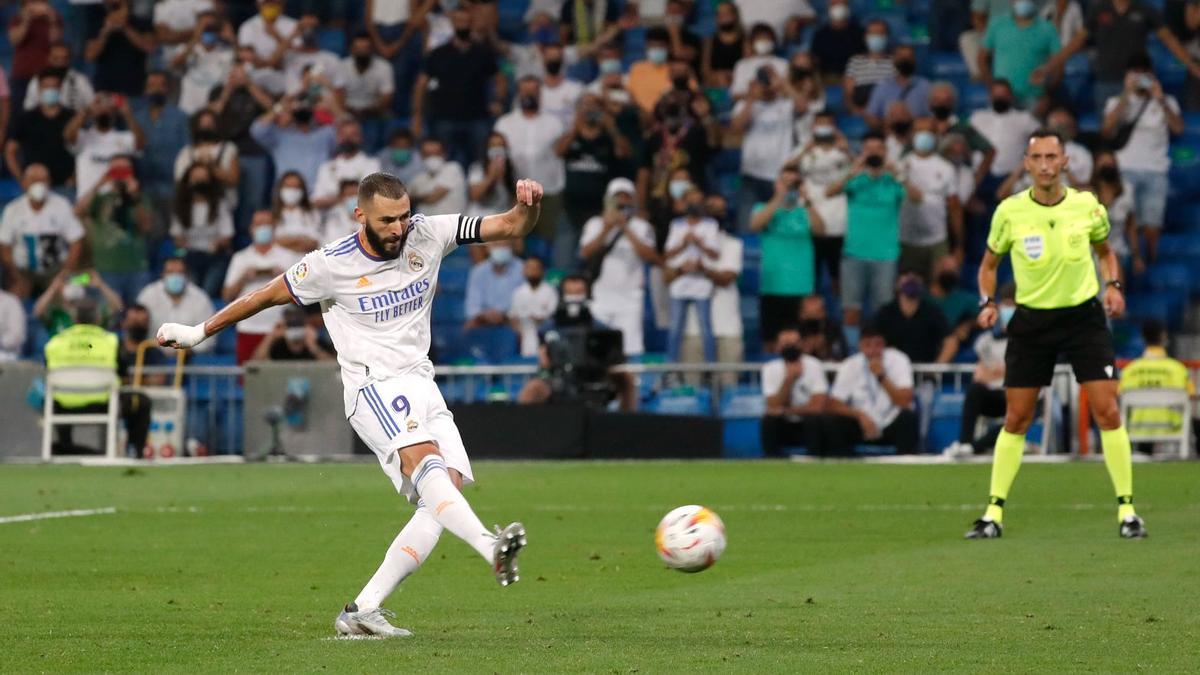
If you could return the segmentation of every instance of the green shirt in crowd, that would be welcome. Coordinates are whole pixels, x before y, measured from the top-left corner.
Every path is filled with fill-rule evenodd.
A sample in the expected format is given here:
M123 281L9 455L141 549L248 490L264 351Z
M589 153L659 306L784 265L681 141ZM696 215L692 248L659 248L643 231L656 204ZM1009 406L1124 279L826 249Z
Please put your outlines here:
M896 261L900 255L899 224L900 207L905 195L905 189L890 173L884 173L874 177L864 172L851 178L844 189L848 197L848 227L844 245L844 255L864 260L881 261Z
M139 229L137 213L144 208L148 214L152 208L147 196L139 194L135 197L124 197L114 191L109 193L95 196L88 211L86 226L89 234L95 270L102 272L124 273L146 271L148 267L146 234Z
M762 252L760 292L765 295L799 296L812 294L814 285L814 253L809 215L805 207L798 205L792 208L778 208L760 235ZM754 212L761 210L765 205L761 203L754 206Z

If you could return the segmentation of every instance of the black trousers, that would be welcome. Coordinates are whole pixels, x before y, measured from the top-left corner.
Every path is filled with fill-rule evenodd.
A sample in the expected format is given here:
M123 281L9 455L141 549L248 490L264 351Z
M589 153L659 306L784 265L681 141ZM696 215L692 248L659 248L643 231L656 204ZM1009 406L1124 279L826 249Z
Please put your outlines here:
M989 435L985 435L977 445L975 435L975 427L980 416L995 417L1003 417L1006 412L1006 399L1004 390L991 389L981 384L973 383L966 392L962 413L959 438L959 442L973 444L977 453L982 448L989 447L995 443L986 442Z
M137 457L141 458L147 439L151 416L151 403L149 398L142 393L120 393L119 414L125 423L128 435L128 443L136 449ZM89 452L74 445L72 439L72 428L68 426L57 427L57 442L54 449L55 453L74 454ZM102 403L73 408L65 408L55 401L54 406L56 412L83 414L106 413L108 404Z
M855 445L863 443L878 445L892 445L896 447L899 454L911 454L916 451L919 440L919 428L917 414L910 410L902 410L899 416L883 429L880 438L868 441L864 437L859 421L852 417L837 415L827 416L824 426L824 446L818 454L837 455L853 455Z
M785 456L782 449L788 446L804 445L809 453L816 453L822 444L824 416L817 415L801 417L797 419L784 416L763 416L761 423L761 441L765 456L770 457Z

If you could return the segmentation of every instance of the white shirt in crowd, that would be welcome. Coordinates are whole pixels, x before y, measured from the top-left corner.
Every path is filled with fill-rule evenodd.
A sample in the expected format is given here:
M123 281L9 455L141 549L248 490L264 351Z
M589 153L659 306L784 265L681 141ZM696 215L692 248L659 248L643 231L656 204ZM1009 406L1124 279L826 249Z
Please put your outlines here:
M548 83L542 82L539 107L541 111L557 118L565 131L574 125L576 103L585 91L584 85L565 76L557 86L551 87ZM563 69L567 65L564 60Z
M28 196L22 195L8 204L0 217L0 245L11 247L14 264L19 269L42 273L55 272L66 259L70 245L84 237L85 231L76 217L69 201L58 194L49 191L41 209L35 212Z
M232 141L222 141L217 143L205 143L201 145L190 144L183 147L177 155L173 169L175 181L181 180L188 168L194 163L215 163L224 173L231 170L238 164L238 148ZM224 199L231 209L237 205L237 186L227 186L224 195Z
M161 25L177 32L193 30L196 24L197 14L213 10L213 0L160 0L153 8L152 22L156 27Z
M23 305L16 296L0 289L0 362L15 360L19 357L26 338L26 328L27 320Z
M423 171L414 177L410 186L410 193L427 194L440 187L444 187L449 190L443 197L435 202L424 201L419 204L421 211L433 215L465 212L467 205L467 184L461 165L453 161L444 161L436 172L431 172L427 164Z
M341 60L341 78L345 88L345 106L351 110L360 110L373 107L381 97L394 93L394 70L389 62L378 56L373 56L366 70L361 72L356 68L354 57L347 57Z
M110 160L118 155L131 155L136 153L136 140L132 131L124 131L111 128L104 133L93 126L80 130L72 151L76 153L76 184L77 194L84 195L97 184L107 171Z
M1028 136L1040 127L1039 121L1028 112L1014 108L1004 113L998 113L990 108L974 111L969 118L970 124L994 146L996 154L990 171L993 176L1006 177L1020 165L1023 159Z
M741 59L736 63L733 73L730 92L733 97L744 97L748 92L750 83L756 78L760 67L765 66L771 67L780 78L786 78L789 74L789 66L787 61L780 57L772 55L765 56L748 56Z
M845 359L839 367L834 381L831 396L856 409L864 412L874 421L880 432L900 415L902 409L893 403L884 387L870 370L865 356L859 353ZM910 359L901 351L889 347L884 350L882 359L885 375L894 387L904 389L913 387L913 373Z
M465 214L473 216L484 216L505 212L512 206L514 199L512 186L508 186L497 180L492 184L492 188L478 201L471 200ZM473 162L469 169L467 179L468 186L483 182L485 175L484 165L480 162Z
M344 181L359 181L368 174L377 172L381 170L380 160L361 151L349 157L336 156L321 163L318 170L314 187L310 199L323 199L336 196L340 191L340 183Z
M989 367L1004 366L1006 349L1008 340L1007 335L998 336L991 330L985 330L975 340L974 347L979 363ZM992 381L983 382L989 389L998 390L1003 389L1003 377Z
M531 119L518 110L502 116L496 123L494 130L504 136L511 153L510 157L516 174L542 183L545 194L556 195L562 192L565 186L565 168L563 159L554 152L554 145L566 131L558 118L542 111Z
M60 86L60 105L76 111L84 109L91 103L94 97L94 90L88 77L83 73L73 69L68 69ZM35 77L28 84L23 104L23 110L32 110L40 105L40 83Z
M210 93L213 88L224 83L228 77L234 63L235 55L231 47L217 46L210 49L200 44L196 44L188 55L184 74L182 78L178 107L190 116L207 105Z
M321 229L321 234L317 237L318 241L326 242L341 238L358 230L360 225L354 216L353 210L357 202L356 198L352 200L345 200L336 202L326 210Z
M741 173L765 181L774 181L794 149L794 102L789 98L780 96L771 101L739 101L734 109L734 116L740 115L747 105L751 106L751 121L742 138Z
M1076 0L1068 0L1060 22L1055 22L1057 6L1057 2L1046 2L1040 14L1042 18L1058 26L1060 44L1064 45L1069 44L1076 34L1085 28L1084 15L1080 5Z
M265 59L271 57L278 47L278 42L266 31L266 23L261 15L256 14L242 23L237 32L237 40L239 45L245 45L253 47L257 56ZM290 38L296 30L297 20L285 15L280 15L274 21L273 26L276 33L284 40Z
M826 188L831 184L839 181L848 173L853 161L847 152L834 145L815 145L809 150L801 155L799 161L802 173L805 177L805 187L809 197L824 222L825 236L834 237L841 237L845 235L848 221L848 197L842 192L831 197L826 196Z
M1118 164L1123 171L1142 171L1164 173L1170 169L1170 159L1168 155L1170 135L1164 104L1151 101L1137 121L1127 144L1116 153ZM1126 106L1123 123L1133 122L1146 99L1136 95L1131 97ZM1178 115L1180 111L1179 104L1173 96L1165 95L1165 106ZM1105 105L1104 114L1109 114L1119 103L1119 97L1110 97Z
M320 242L327 241L322 233L321 219L316 210L306 210L301 207L281 207L275 232L277 238L304 236ZM340 205L334 204L335 209Z
M538 337L538 326L553 314L558 302L558 294L554 287L544 281L534 288L527 281L515 290L509 310L509 317L517 321L519 330L521 356L526 357L536 356L539 344Z
M185 228L177 216L172 215L169 233L173 238L183 238L185 249L211 253L215 252L219 241L234 236L234 229L230 210L227 204L220 201L215 219L209 222L209 208L206 202L194 202L192 213L192 223L190 227Z
M702 241L706 249L719 250L720 244L720 231L717 222L710 218L705 217L694 223L689 222L687 218L677 218L671 222L664 250L671 250L679 246L690 232ZM688 274L681 274L670 283L668 291L671 299L701 299L710 298L713 293L713 283L702 271ZM705 256L698 244L692 242L665 262L671 267L677 268L694 261L705 265L712 264L713 260Z
M1108 243L1118 257L1124 259L1131 255L1130 245L1126 237L1125 230L1130 216L1135 213L1134 192L1132 186L1126 181L1122 179L1122 192L1107 208L1107 213L1110 226Z
M798 151L808 145L813 139L812 129L814 125L816 116L826 108L826 100L824 91L818 89L817 93L821 97L809 101L804 113L793 112L794 151Z
M740 296L736 278L730 284L723 286L714 286L711 305L711 323L715 338L740 338L743 334L743 326L740 307ZM744 244L739 237L722 232L720 236L720 257L706 266L710 269L721 272L733 272L740 277L743 267L743 256ZM684 335L693 336L700 336L699 323L694 311L689 313Z
M643 323L645 295L645 263L629 240L630 235L651 248L655 241L653 227L645 220L636 216L630 219L626 227L627 235L619 229L609 233L605 246L611 243L612 247L601 263L599 273L592 286L592 299L591 310L594 318L609 327L622 332L625 355L641 354L644 350ZM585 223L580 237L580 250L605 233L602 216L594 216Z
M208 296L201 288L190 281L186 281L183 293L178 297L171 296L166 290L164 282L160 279L146 286L137 296L137 303L146 307L149 315L149 323L152 332L165 323L179 323L185 325L195 325L205 321L214 314L214 307ZM210 339L193 348L197 352L206 352L212 349L216 341Z
M774 29L777 40L782 41L785 35L786 22L793 17L808 19L816 18L816 13L808 0L734 0L738 7L743 26L748 32L756 23L765 23Z
M948 237L948 212L946 200L950 197L957 196L957 173L953 165L935 152L923 157L913 151L902 157L901 164L909 182L923 194L920 202L914 202L906 198L902 204L900 215L900 239L902 243L913 246L927 246L946 241Z
M289 51L284 60L284 71L287 93L292 94L301 93L304 72L308 68L315 68L326 76L334 89L343 89L345 85L344 72L339 57L332 52L324 50L318 50L313 52Z
M250 270L259 272L244 285L237 297L242 297L267 283L296 262L298 254L275 244L264 252L252 245L235 253L230 260L225 279L225 287L231 286ZM236 329L238 333L263 335L271 333L276 323L282 318L283 306L275 306L262 310L257 314L237 323Z
M408 21L410 14L410 2L403 0L388 0L373 2L371 19L373 23L391 26Z
M829 384L821 362L811 355L804 354L800 355L801 374L793 383L787 407L801 407L809 403L813 395L827 395L829 391ZM778 393L786 379L786 364L783 358L775 358L763 364L760 370L760 379L763 397L766 399Z

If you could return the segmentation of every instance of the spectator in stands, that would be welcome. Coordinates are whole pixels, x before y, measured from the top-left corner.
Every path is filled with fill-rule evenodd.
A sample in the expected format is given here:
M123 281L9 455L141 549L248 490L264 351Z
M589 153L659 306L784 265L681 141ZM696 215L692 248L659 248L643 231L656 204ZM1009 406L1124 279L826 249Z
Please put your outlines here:
M829 315L823 296L816 294L805 296L800 306L798 327L801 335L801 345L803 352L823 361L840 361L849 355L850 351L841 325L837 319Z
M982 332L973 344L977 360L971 383L965 394L958 439L942 451L948 457L962 457L984 452L993 446L1000 429L999 425L980 438L976 437L976 428L980 417L1003 418L1006 413L1006 400L1003 383L1006 366L1005 354L1008 340L1007 328L1016 309L1014 284L1008 283L1000 288L999 317L993 328Z
M1164 93L1160 82L1155 78L1148 57L1144 55L1132 62L1126 74L1124 91L1105 102L1101 134L1119 144L1120 136L1127 135L1127 141L1116 153L1123 175L1133 188L1139 229L1146 243L1148 263L1153 263L1157 260L1158 242L1163 224L1169 185L1168 172L1170 167L1169 148L1170 136L1180 134L1185 128L1179 105L1174 97Z
M269 336L259 342L249 360L294 361L329 361L335 358L331 351L321 344L317 330L307 322L303 308L292 305L284 308L280 319L275 324Z
M59 92L59 104L73 110L85 109L93 100L94 92L91 82L87 75L71 67L71 55L70 48L65 42L55 42L50 48L46 71L56 73L60 77ZM30 81L23 100L22 109L28 111L36 109L41 103L41 85L37 77Z
M503 134L493 131L488 138L485 161L471 164L467 179L470 202L466 210L466 214L480 217L504 211L511 207L515 200L516 173L509 155L507 142Z
M656 228L664 228L674 215L672 208L674 201L682 197L682 193L672 194L669 189L672 172L678 169L685 169L691 182L702 188L709 159L716 150L719 139L712 138L708 130L679 98L668 95L655 108L655 123L645 141L642 163L638 170L637 179L639 199Z
M761 437L764 454L768 457L784 457L783 447L804 445L811 454L818 454L826 447L823 441L823 429L826 422L824 414L828 403L829 383L820 360L801 351L801 331L794 324L780 328L777 336L778 356L761 365L760 381L765 402L765 411L761 423Z
M366 32L370 38L374 51L390 63L394 76L394 91L392 111L399 117L408 117L410 109L410 100L414 79L420 70L425 32L425 16L424 7L421 3L395 2L384 0L367 0L364 12Z
M4 285L0 285L0 362L13 361L21 357L26 338L27 322L24 306L20 298L4 289Z
M883 137L869 132L863 139L861 153L845 178L828 186L825 194L834 195L845 192L848 198L848 229L844 247L841 274L841 299L846 326L859 326L865 301L875 311L891 298L899 252L899 211L904 197L919 201L920 193L897 177L895 167L886 162L886 148Z
M98 35L86 42L85 59L96 64L93 83L98 91L106 91L127 96L141 95L149 54L155 49L153 27L148 20L131 13L129 0L107 0L104 23Z
M1108 244L1117 256L1127 276L1131 272L1139 277L1145 270L1145 263L1142 257L1137 227L1137 220L1133 187L1122 177L1115 153L1105 149L1097 152L1090 190L1095 193L1099 202L1105 206L1110 226Z
M27 166L22 179L24 193L6 205L0 218L0 262L9 280L6 287L22 298L34 297L40 294L60 270L73 271L78 268L82 252L84 232L69 202L63 197L49 190L50 174L44 165L35 163Z
M1146 347L1143 355L1123 368L1120 377L1120 391L1124 392L1145 389L1165 389L1185 392L1191 397L1195 397L1196 391L1187 366L1167 355L1167 334L1165 326L1155 318L1143 322L1142 334ZM1129 429L1146 433L1169 433L1178 432L1181 426L1189 423L1189 415L1181 415L1178 409L1138 407L1130 411Z
M889 163L898 165L902 156L911 145L913 134L913 116L904 101L893 101L886 109L881 132L885 135L886 153L886 158Z
M909 45L901 45L895 48L893 57L894 75L877 83L873 88L865 109L865 117L869 125L874 128L879 128L883 121L882 119L889 106L896 101L903 102L914 117L923 117L929 114L928 102L930 87L929 81L916 73L916 58L914 48Z
M906 199L902 206L900 216L901 266L916 271L926 284L934 277L934 265L937 260L951 252L960 258L963 254L964 235L962 206L957 193L958 177L955 167L937 153L938 142L932 118L925 117L915 121L911 152L904 155L900 162L900 170L920 195L919 199Z
M392 131L388 140L388 144L378 155L382 171L398 176L407 186L423 169L420 155L416 148L411 132L407 129L400 128Z
M1166 10L1166 21L1171 30L1179 39L1193 61L1200 59L1200 3L1192 2L1177 2L1175 11ZM1200 78L1189 73L1183 103L1185 109L1189 112L1200 110Z
M449 213L461 213L467 209L467 189L466 180L462 167L457 163L446 159L443 143L434 136L423 140L421 144L421 153L422 171L413 178L409 188L412 198L418 205L420 210L429 215L435 215Z
M692 8L692 0L667 0L665 4L665 11L662 20L663 25L668 32L670 51L673 58L685 60L693 72L700 73L703 46L701 38L687 27L688 15Z
M12 46L11 83L14 100L23 100L27 85L49 65L48 52L52 44L61 40L63 21L57 10L47 1L33 0L20 3L20 8L10 17L7 30L8 42Z
M1009 15L1013 11L1012 0L970 0L970 29L962 32L958 37L958 42L962 57L972 80L981 80L981 74L979 68L980 59L979 55L986 33L988 26L992 18ZM1039 9L1046 4L1046 0L1035 0L1035 5Z
M281 0L257 0L259 13L242 23L238 28L237 41L239 45L252 47L255 52L254 66L278 68L283 54L298 35L298 21L283 14L284 4Z
M248 226L251 214L263 206L271 174L266 150L253 138L250 132L253 123L262 113L275 105L272 96L259 82L268 82L270 78L260 78L252 66L254 55L252 48L243 46L238 48L238 62L234 64L226 81L210 93L210 109L217 115L218 127L237 150L238 177L236 195L235 225L240 229Z
M813 56L805 52L797 51L790 58L790 67L787 81L790 86L790 95L795 104L793 119L794 143L793 151L802 148L812 141L812 131L817 116L825 111L826 105L825 89L815 68Z
M537 355L539 342L538 333L539 326L552 316L558 305L558 294L555 288L548 283L544 283L545 267L541 259L532 256L525 259L523 272L524 283L515 290L508 313L510 324L520 339L520 355L527 358Z
M981 233L975 230L983 228L975 226L983 221L979 219L991 216L983 212L982 201L974 199L977 171L972 165L973 154L964 135L956 132L943 135L939 144L939 153L954 167L957 180L956 192L960 201L964 206L965 216L970 218L966 227L968 239L965 245L970 255L975 252L974 244L979 240ZM975 235L973 243L971 236Z
M704 85L710 87L728 88L732 83L733 72L737 63L746 53L748 36L742 25L740 14L737 4L731 1L723 1L716 5L716 31L703 42L701 72Z
M904 353L913 363L948 363L953 359L960 343L936 305L925 297L926 286L919 274L911 270L905 270L896 282L896 299L878 309L873 322L889 344Z
M741 363L744 359L743 324L742 320L738 279L742 273L744 248L741 238L729 232L728 227L723 227L719 235L719 255L716 261L702 268L703 273L710 279L714 287L711 305L711 325L716 344L717 360L721 363ZM682 349L682 361L687 362L703 362L703 349L702 335L697 313L693 312L688 317ZM716 194L707 196L706 213L714 219L726 209L724 198ZM723 380L733 383L732 379L723 376Z
M877 328L869 325L863 328L859 340L859 353L848 358L839 366L830 395L828 409L832 415L827 421L821 454L852 454L854 446L859 443L894 445L901 455L916 452L918 441L918 419L913 409L913 372L910 360L903 352L888 346L885 337Z
M319 17L313 11L305 11L297 22L297 34L283 58L286 91L295 95L307 94L311 97L315 94L322 95L332 92L340 100L344 93L344 74L339 57L332 52L321 48L318 38L320 23Z
M155 4L152 19L157 45L163 47L165 57L169 58L191 39L196 25L204 14L214 12L213 0L161 0Z
M179 107L189 115L193 115L208 104L210 92L228 79L235 60L234 47L225 41L233 37L232 29L228 23L220 20L214 12L204 12L197 19L190 37L169 62L174 71L183 73L180 86Z
M474 265L469 274L465 300L466 330L508 325L508 313L511 308L514 293L524 282L522 261L514 256L511 244L505 240L487 244L488 260Z
M995 190L1006 177L1021 165L1029 135L1040 126L1038 120L1026 111L1015 108L1012 88L1006 80L993 79L989 87L991 109L979 109L970 115L970 124L994 147L996 151L989 175L979 182L980 193L990 200Z
M88 192L81 196L76 206L76 214L81 218L87 232L93 264L105 281L126 301L131 301L150 280L148 260L148 239L154 227L153 204L143 191L132 160L128 155L118 155L109 160L108 169Z
M361 125L351 117L337 123L336 142L333 157L321 163L317 173L317 179L312 196L313 204L318 208L328 208L337 198L338 187L341 182L348 180L359 181L368 174L380 171L381 167L379 160L365 153L363 149L363 131Z
M317 172L321 163L330 156L336 144L336 132L332 126L314 124L312 103L307 98L285 99L277 112L271 107L250 127L252 137L272 155L276 173L280 174L296 170L305 180L306 184L315 184Z
M775 181L770 199L754 206L749 222L750 232L759 233L762 249L760 292L760 309L761 335L765 344L773 345L779 329L795 321L802 297L814 292L814 257L812 236L823 232L823 223L819 212L813 208L796 166L789 164L784 167Z
M275 222L270 211L262 210L254 214L251 224L252 244L234 254L229 262L221 297L227 303L232 302L280 275L297 260L298 254L274 243ZM282 305L268 308L237 324L236 358L238 365L251 358L259 344L273 331L283 312Z
M1031 0L1014 0L1011 13L997 15L989 19L978 58L979 78L988 83L994 78L1006 80L1012 87L1016 105L1029 110L1045 106L1038 104L1046 89L1053 86L1056 73L1049 73L1045 67L1046 62L1061 48L1057 31L1052 23L1038 16L1036 3Z
M1089 44L1094 47L1095 57L1092 67L1093 78L1092 89L1097 110L1104 110L1108 100L1122 95L1122 91L1128 88L1125 80L1129 66L1143 60L1149 37L1153 35L1185 66L1193 77L1200 77L1200 64L1193 60L1168 27L1164 24L1158 11L1144 0L1103 0L1091 4L1084 29L1078 32L1070 43L1052 57L1046 66L1048 72L1059 72L1068 58Z
M117 371L123 385L133 385L138 363L138 353L142 344L149 341L151 345L157 344L150 332L151 324L147 308L135 303L125 308L120 327L120 342L117 357ZM167 360L163 350L147 347L142 352L141 367L146 367L167 365ZM143 374L139 384L145 386L163 386L166 382L166 374ZM181 357L184 352L177 352Z
M74 308L85 300L94 304L98 309L102 322L107 325L111 317L121 312L123 307L123 302L119 295L105 283L102 277L93 270L86 271L78 274L70 273L64 270L55 276L48 287L37 299L32 308L32 315L40 321L47 330L49 336L53 336L74 324Z
M221 289L234 233L231 210L223 198L223 189L216 180L210 164L194 163L185 172L176 187L171 221L170 234L178 248L186 251L187 263L193 281L199 285L210 295L216 296Z
M200 164L207 167L223 199L228 202L228 206L232 208L236 202L240 176L239 155L237 147L233 142L225 140L218 127L218 118L211 110L202 110L191 119L191 143L180 150L175 158L174 173L176 180L180 180L192 165Z
M1085 27L1085 20L1083 11L1080 4L1077 0L1057 0L1053 2L1044 2L1040 16L1053 24L1058 33L1060 45L1068 45Z
M1076 140L1077 128L1075 117L1069 108L1059 106L1051 109L1046 118L1046 125L1060 134L1065 142L1065 154L1068 160L1068 170L1066 178L1069 182L1071 187L1078 189L1087 189L1091 181L1093 170L1093 155L1087 147Z
M624 105L633 105L632 100L626 87L627 76L622 72L622 49L616 44L606 43L599 47L597 55L598 76L586 87L586 91L599 94L605 97L616 96Z
M365 149L374 153L383 143L383 137L392 108L395 83L395 75L391 64L374 53L370 35L365 31L354 35L350 44L350 55L341 60L342 79L345 86L345 107L362 125Z
M804 180L804 187L814 210L820 217L823 224L823 233L813 235L814 259L814 284L821 279L823 271L828 273L835 290L839 288L839 275L843 244L847 226L847 198L844 192L828 196L827 187L845 178L853 162L846 137L837 129L835 114L823 110L814 117L812 140L801 150L796 159L800 173Z
M424 68L413 89L412 131L414 137L421 138L426 130L425 121L429 119L428 132L445 143L448 157L465 168L477 159L490 129L492 117L498 117L503 111L502 102L508 100L508 81L499 68L496 55L489 46L471 39L470 13L462 9L451 12L455 35L450 42L433 50L426 56ZM489 104L487 91L494 82L494 97ZM429 89L431 81L437 81L437 88ZM427 95L429 99L428 110L425 103Z
M177 255L164 261L161 279L147 285L137 296L137 305L143 307L149 316L149 322L155 329L165 323L180 323L186 325L195 325L206 321L215 311L209 296L202 288L189 280L186 259ZM192 349L198 352L208 352L216 345L216 340L203 342Z
M560 239L565 250L555 252L555 266L566 267L574 259L580 235L586 222L603 209L603 200L607 186L622 170L624 159L631 155L630 145L606 110L600 97L594 94L587 94L581 99L570 127L555 145L555 153L563 158L565 171L564 202L567 230Z
M670 42L669 34L662 28L652 28L646 32L646 42L645 59L635 62L630 66L625 86L631 96L633 101L645 115L651 113L662 95L671 88L668 63Z
M644 288L645 267L658 261L653 227L636 212L636 187L627 178L615 178L606 186L604 211L585 222L580 240L579 257L588 270L593 281L591 312L599 322L622 332L625 355L640 355L644 350L643 338Z
M609 31L619 21L618 10L620 9L618 3L601 0L581 0L577 2L561 2L561 10L558 18L560 23L560 34L564 43L575 43L580 46L588 44L594 37ZM636 6L633 11L633 15L636 19Z
M672 220L663 252L664 266L664 281L667 285L670 299L670 326L668 334L668 357L671 362L679 362L682 354L682 340L689 310L694 306L698 319L705 362L715 362L717 358L715 338L713 331L711 303L714 290L713 281L704 270L714 265L720 255L720 231L716 221L706 215L704 209L704 194L693 186L688 188L681 200L684 210L683 215Z
M934 130L942 140L954 133L963 137L971 154L979 152L981 158L974 170L974 183L979 184L989 175L996 153L995 148L989 140L967 120L959 118L955 113L957 105L957 93L953 84L946 82L937 82L932 85L929 92L929 109L935 120ZM971 164L969 155L967 164Z
M740 7L744 25L750 27L759 24L769 25L776 35L780 36L782 42L786 44L800 42L802 30L817 17L816 13L808 0L736 0Z
M526 77L519 81L513 110L496 121L495 131L505 136L513 165L519 175L538 181L544 188L541 213L534 233L547 241L556 241L552 263L555 267L568 268L571 262L571 250L563 248L574 240L561 222L564 208L565 168L562 157L556 153L556 145L565 131L558 119L540 109L540 83L536 77Z
M866 27L864 37L866 52L854 55L847 63L843 79L844 103L848 111L854 114L863 114L876 85L894 77L895 73L892 56L889 52L889 31L888 24L879 18L869 22Z
M76 155L75 176L77 189L81 194L91 189L104 173L111 158L120 155L130 155L144 147L145 138L141 128L133 116L127 98L102 92L95 98L88 110L79 110L63 130L64 139ZM128 130L117 130L118 114L124 121Z
M736 100L749 95L751 83L755 81L764 82L764 76L760 74L763 68L769 69L780 79L786 79L789 74L788 61L775 55L777 47L776 33L770 25L759 23L750 28L750 53L738 61L734 69L730 93Z
M273 219L276 224L275 240L278 245L301 254L314 250L322 244L323 236L319 211L312 206L303 177L298 173L293 171L284 174L277 183L272 202L272 211Z
M793 118L799 110L786 75L780 76L768 66L762 65L754 81L750 83L745 98L736 104L729 126L732 133L741 135L741 173L738 200L738 227L744 230L749 226L751 208L771 198L774 191L778 197L777 180L784 165L793 151Z
M542 111L557 118L564 129L569 128L575 117L576 103L585 91L582 84L566 76L565 71L564 51L560 44L548 44L541 47L545 72L541 88L539 106Z
M355 232L359 229L360 225L355 215L355 210L358 205L358 181L350 180L341 182L338 201L330 208L326 210L322 225L322 232L320 238L321 242L330 242Z
M823 78L828 82L836 82L841 78L851 58L866 51L863 28L852 18L848 0L831 0L828 6L828 22L821 25L814 32L811 44L811 52L818 62Z
M953 255L945 255L935 262L933 281L929 288L929 292L925 299L929 301L941 311L943 317L960 344L966 344L970 336L975 330L978 311L978 297L960 286L961 275L959 259Z
M135 100L132 105L135 117L146 139L140 162L145 191L154 203L156 215L168 212L175 179L174 166L176 158L188 143L189 125L187 116L176 106L168 101L169 83L167 75L161 71L152 71L147 75L144 97ZM165 222L157 222L155 230L165 230Z

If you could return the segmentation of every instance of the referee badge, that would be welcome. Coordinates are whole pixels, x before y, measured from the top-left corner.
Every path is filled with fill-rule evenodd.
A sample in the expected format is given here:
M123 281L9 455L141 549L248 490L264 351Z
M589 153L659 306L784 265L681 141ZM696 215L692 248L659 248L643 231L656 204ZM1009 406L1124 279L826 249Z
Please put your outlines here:
M1044 251L1044 238L1040 235L1030 235L1023 238L1024 251L1027 257L1032 260L1036 260L1040 258Z

